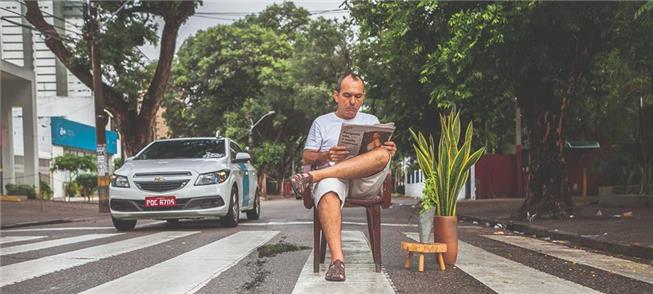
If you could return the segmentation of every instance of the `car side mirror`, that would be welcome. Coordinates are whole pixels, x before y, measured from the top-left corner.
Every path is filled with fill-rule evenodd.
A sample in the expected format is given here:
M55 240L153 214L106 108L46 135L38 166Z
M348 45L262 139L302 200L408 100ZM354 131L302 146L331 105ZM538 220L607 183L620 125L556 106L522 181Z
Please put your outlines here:
M232 161L234 163L241 163L248 162L250 159L251 161L251 156L247 153L245 152L238 152L235 157Z

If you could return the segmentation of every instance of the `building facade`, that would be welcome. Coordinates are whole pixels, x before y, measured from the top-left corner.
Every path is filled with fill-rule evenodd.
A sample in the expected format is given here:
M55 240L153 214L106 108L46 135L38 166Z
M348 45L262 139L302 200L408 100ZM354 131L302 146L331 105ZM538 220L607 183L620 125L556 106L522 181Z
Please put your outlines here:
M0 14L3 18L0 30L0 50L3 63L33 71L34 78L35 116L29 114L30 109L24 107L10 106L10 110L3 110L3 122L6 132L3 137L3 157L12 157L8 164L3 166L3 189L6 183L22 183L31 184L43 182L51 186L55 197L64 197L64 186L69 178L66 172L50 171L54 158L67 153L82 154L95 154L95 125L94 102L92 91L67 70L45 44L46 37L33 28L25 18L26 6L20 1L0 1ZM81 38L83 22L82 15L82 1L39 1L45 20L54 26L58 33L66 38L73 39ZM15 139L30 137L29 128L36 129L36 135L32 135L38 148L36 168L26 168L26 164L33 164L27 158L33 156L28 153L30 141ZM107 145L115 147L109 155L120 154L118 150L119 146L116 133L109 131L107 135ZM3 101L11 98L3 93ZM12 149L11 156L4 149ZM5 118L5 113L11 116L11 120ZM110 120L107 129L113 124ZM109 165L113 159L109 156Z

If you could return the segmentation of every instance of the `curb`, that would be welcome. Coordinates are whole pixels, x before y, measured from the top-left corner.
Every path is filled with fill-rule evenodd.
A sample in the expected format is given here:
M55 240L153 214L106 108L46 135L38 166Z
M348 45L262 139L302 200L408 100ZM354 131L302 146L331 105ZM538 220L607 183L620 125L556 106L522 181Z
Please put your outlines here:
M35 226L42 225L55 224L66 223L75 221L76 220L60 219L56 219L54 220L39 221L29 222L18 223L12 224L2 225L1 224L0 229L6 229L22 227Z
M13 195L0 195L0 201L13 202L22 202L27 200L27 197L25 196Z
M585 237L579 234L571 232L552 229L523 222L506 220L498 220L486 218L462 215L459 214L457 219L470 222L475 221L479 223L489 223L491 227L497 224L501 224L505 229L522 232L527 235L535 235L539 237L548 237L552 239L567 241L574 245L578 245L589 248L627 256L653 260L653 247L650 247L622 242L601 240Z
M90 219L54 219L52 220L26 222L18 223L3 225L0 226L0 229L7 229L23 227L36 226L43 225L56 224L67 223L85 221Z

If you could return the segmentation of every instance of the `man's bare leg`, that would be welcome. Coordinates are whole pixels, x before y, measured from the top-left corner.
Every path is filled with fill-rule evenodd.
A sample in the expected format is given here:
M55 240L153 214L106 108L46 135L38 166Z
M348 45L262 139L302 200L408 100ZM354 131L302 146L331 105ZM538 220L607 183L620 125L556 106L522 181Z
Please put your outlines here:
M331 255L331 261L340 260L344 262L344 258L342 250L341 237L341 202L337 194L333 192L329 192L320 199L318 205L320 222L322 227L322 230L329 247Z
M309 173L312 177L312 182L317 182L323 179L328 178L353 179L367 177L379 172L386 166L391 157L390 153L381 147L376 149L340 162L337 164L327 168L311 171Z

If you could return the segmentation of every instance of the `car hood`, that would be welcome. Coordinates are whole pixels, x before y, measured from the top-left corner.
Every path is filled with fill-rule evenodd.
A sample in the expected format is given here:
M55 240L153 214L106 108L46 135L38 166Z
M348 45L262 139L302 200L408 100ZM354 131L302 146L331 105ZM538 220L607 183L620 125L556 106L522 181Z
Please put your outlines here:
M226 158L221 158L217 159L172 159L150 160L132 160L125 162L121 168L115 171L116 174L123 175L131 175L137 173L175 172L188 171L200 174L219 170L227 168L227 162Z

